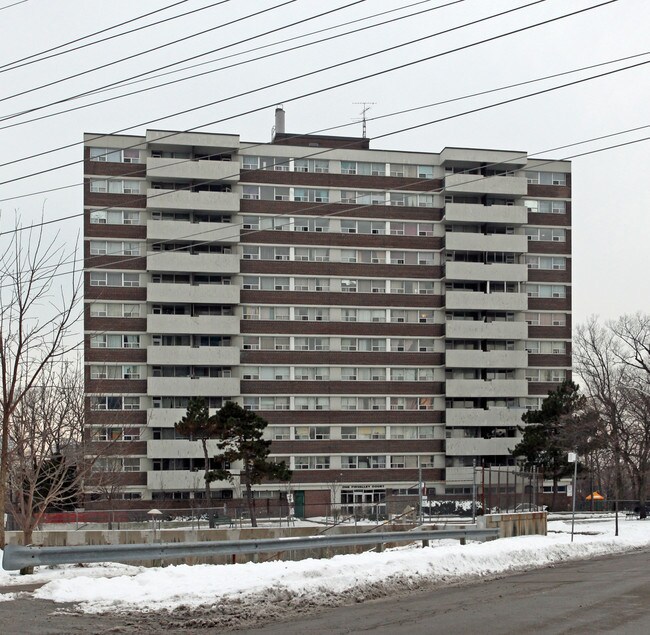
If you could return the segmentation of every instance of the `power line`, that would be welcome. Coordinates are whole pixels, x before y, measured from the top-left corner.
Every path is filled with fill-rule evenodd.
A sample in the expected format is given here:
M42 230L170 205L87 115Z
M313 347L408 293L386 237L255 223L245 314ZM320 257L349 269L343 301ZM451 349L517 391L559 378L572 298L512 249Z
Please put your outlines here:
M650 136L571 155L567 155L559 159L551 159L540 163L536 162L535 168L559 161L564 161L630 145L650 140ZM583 144L640 129L650 127L649 124L641 127L597 137L533 153L511 158L510 161L532 157L561 149ZM171 250L161 251L145 256L130 256L118 261L93 267L97 269L114 269L115 265L143 258L149 258L153 256L171 253L181 250L181 248ZM360 205L354 203L352 208L347 208L318 216L310 216L314 218L328 218L371 207L373 204ZM161 244L189 239L215 230L206 230L188 235L160 241ZM398 189L428 182L428 179L420 179L393 189ZM48 277L48 278L74 274L81 270L75 269L71 271L57 273ZM313 211L314 207L291 211L292 216L299 214L304 211ZM482 181L486 178L501 178L495 175L465 182L464 186L476 181ZM242 234L238 233L230 236L220 237L220 241L228 240L228 238L237 238ZM285 218L285 215L266 214L266 218ZM268 230L260 229L258 230L248 230L245 235L249 235ZM86 261L88 258L79 258L63 264L67 264ZM444 187L437 190L428 190L427 193L439 193L446 191ZM483 167L491 167L504 164L502 163L492 163ZM211 243L213 240L201 242L194 246ZM0 289L13 286L0 284ZM87 304L93 304L102 300L94 300ZM294 223L289 221L283 226L289 226ZM6 233L13 233L20 230L16 229ZM232 226L240 226L244 223L237 223ZM30 227L38 227L42 224L36 224ZM331 203L324 203L321 205L331 205ZM89 257L105 257L103 255ZM460 173L467 173L466 169Z
M103 99L0 127L0 130L16 127L37 121L131 96L240 66L350 35L460 3L466 0L454 0L448 3L349 31L270 53L205 71ZM296 36L236 53L181 69L130 81L130 78L116 82L66 98L0 117L0 121L5 121L70 101L136 84L166 75L177 73L190 68L228 59L288 42L346 26L382 15L405 9L401 7L370 16L360 18L314 31L310 33ZM239 41L199 55L201 56L229 48L298 24L305 24L306 19ZM309 20L346 8L353 5L347 5L309 18ZM144 75L178 64L173 63L140 75ZM421 0L413 4L418 5L432 0Z
M0 7L0 10L2 10L10 8L26 2L29 0L20 0L11 4Z
M230 0L220 0L220 1L163 19L138 27L84 44L35 59L29 59L45 53L43 52L30 56L20 63L13 65L4 65L0 66L0 73L11 71L36 63L85 48L146 29L209 9L219 5ZM47 52L61 48L70 44L93 36L106 31L111 30L127 23L138 20L158 12L166 10L180 4L187 2L189 0L180 0L180 1L157 10L143 15L128 21L108 28L101 31L58 46L48 50Z
M640 129L650 127L650 125L640 127L618 132L560 146L512 158L509 160L528 159L534 156L567 148L626 133ZM630 141L573 155L566 156L559 160L567 160L601 152L611 149L618 148L649 140L650 136L644 138ZM66 272L55 273L46 277L48 281L55 277L74 274L81 270L74 269ZM335 216L349 212L351 208L347 208L329 214L321 215L320 218ZM135 256L126 258L121 261L109 263L113 266L122 262L131 261L137 258L141 258L144 256ZM213 230L208 230L187 236L174 239L174 240L191 238L211 231ZM557 162L557 158L540 163L536 163L535 167L540 167L546 164ZM402 186L402 187L411 186L415 184L429 181L426 179L422 179ZM371 207L371 205L355 205L352 209L356 211L364 208ZM102 298L98 298L84 304L90 306L102 301ZM161 254L177 251L177 249L166 251L155 252ZM484 166L487 167L502 165L500 163L495 163ZM86 340L82 340L81 342L74 346L71 350L83 344ZM246 233L249 235L263 230L253 230ZM274 215L266 215L272 218L280 218L284 216ZM299 214L302 210L293 210L292 215ZM194 246L196 246L214 241L205 241ZM438 193L444 191L444 187L434 192ZM12 285L0 285L0 289L7 287ZM487 178L500 178L495 175ZM78 260L80 263L86 259L83 258ZM104 267L95 267L98 268L108 268L109 264ZM163 243L172 241L171 240L161 241ZM239 236L239 234L231 236L234 238ZM482 177L476 180L482 180L486 177ZM72 264L78 261L73 259ZM291 221L286 225L292 225ZM314 209L312 205L309 210ZM315 154L323 153L321 151ZM465 184L471 183L471 180ZM145 256L148 258L152 256ZM110 332L106 330L103 332Z
M171 71L162 72L143 79L138 79L134 81L124 80L114 87L105 89L101 88L93 90L91 94L95 94L135 84L184 71L245 54L272 47L289 42L354 24L414 7L423 4L428 4L433 0L418 0L409 4L405 4L395 8L368 15L335 25L323 28L286 38L280 41L254 47L245 51L230 54L214 59L196 63ZM456 0L448 3L399 17L399 20L446 7L466 0ZM380 22L364 28L372 28L388 23ZM359 32L356 30L347 34Z
M8 67L12 67L25 61L45 54L84 40L136 21L157 13L161 12L173 7L187 2L189 0L182 0L156 10L140 15L128 20L75 39L28 56L0 65L0 69L4 69Z
M186 133L274 107L278 102L289 103L361 81L399 70L499 39L513 34L522 32L613 3L619 0L607 0L599 4L549 19L455 48L355 78L289 98L274 101L270 104L247 110L234 115L209 122L185 130ZM260 87L229 97L213 101L203 105L182 110L162 118L154 119L112 132L107 134L115 135L132 129L205 108L299 79L372 57L372 56L406 46L413 43L510 13L546 1L536 0L531 3L430 35L349 60ZM0 165L2 167L80 145L85 142L77 142L10 161ZM51 171L79 163L75 161L47 170ZM106 135L97 135L95 139L100 139Z
M255 12L244 16L209 28L157 46L89 69L41 85L1 98L0 102L2 102L46 88L114 65L185 41L245 20L254 17L261 15L293 3L298 0L285 0L282 4ZM220 0L219 4L224 4L232 0ZM356 0L361 2L366 0Z
M578 145L633 132L650 127L650 124L645 125L591 138L586 140L552 148L530 154L522 155L516 158L527 158L541 154L555 151ZM4 232L0 232L0 237L5 235L27 230L70 219L85 216L84 212L62 218L50 220L24 227L18 228ZM325 148L310 153L298 158L304 159L319 155L325 154L331 151L331 148ZM399 189L417 184L429 182L427 179L421 179L393 189ZM401 133L412 128L412 127L400 129L381 136L384 137ZM171 191L163 191L148 198L156 198L160 196L164 196L177 190ZM116 208L116 206L107 206L107 207L91 210L94 211L105 211ZM199 232L198 234L194 234L187 236L178 237L174 240L190 238L205 232ZM442 120L434 120L420 125L422 126L434 124ZM646 140L646 138L630 142L620 145L627 145ZM442 192L444 188L443 189L430 191L436 194ZM583 154L566 157L566 160L575 156L585 156ZM355 209L361 209L368 206L355 206ZM288 163L288 161L278 163L280 165ZM460 113L455 116L461 116L467 113ZM243 149L249 149L256 146L249 146ZM122 205L118 208L128 207L128 205ZM313 210L314 206L310 206L309 210ZM186 160L177 162L183 164ZM344 124L345 127L353 124ZM233 173L232 177L238 176ZM501 164L491 164L495 166ZM297 214L301 211L297 209ZM267 145L265 144L255 144L258 145ZM198 185L205 184L200 182ZM304 135L295 135L299 137ZM343 149L348 146L342 146ZM620 146L611 146L615 148ZM495 106L501 104L493 104ZM324 204L329 206L329 203ZM589 152L584 154L591 154Z
M649 60L577 80L537 91L491 104L474 108L470 110L457 113L438 119L420 124L413 125L398 132L403 132L448 120L490 109L498 106L516 102L525 99L536 96L610 75L627 70L650 64ZM57 166L31 174L0 182L0 186L20 180L73 165L83 163L83 159L60 166ZM52 190L47 189L39 192L19 196L0 199L0 202L22 198L29 196L45 193ZM390 132L385 134L374 137L374 139L382 138L394 134ZM139 142L129 147L135 147L140 146L142 142ZM83 185L82 183L63 187L73 187ZM123 174L118 178L123 178L129 174ZM178 133L172 133L166 136L173 136ZM187 162L184 159L178 163ZM189 130L195 130L199 127L191 129ZM99 138L106 136L102 134Z

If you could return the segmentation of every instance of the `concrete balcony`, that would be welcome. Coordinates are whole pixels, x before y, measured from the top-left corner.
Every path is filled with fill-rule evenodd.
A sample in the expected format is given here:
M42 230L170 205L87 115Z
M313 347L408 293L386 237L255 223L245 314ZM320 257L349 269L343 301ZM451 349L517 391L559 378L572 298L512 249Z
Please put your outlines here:
M528 365L528 354L525 350L517 351L491 351L469 350L447 350L446 355L445 364L447 368L526 368Z
M512 311L523 311L528 309L528 296L524 293L489 293L458 291L446 291L445 296L445 308L450 309L479 310Z
M526 380L508 379L497 379L489 381L479 380L450 379L446 381L446 397L486 398L511 397L524 397L528 396L528 383Z
M449 339L507 339L511 340L526 339L528 336L528 324L523 321L516 321L504 322L498 321L492 322L452 320L446 322L445 336Z
M522 254L528 252L528 243L527 236L515 234L494 234L488 235L477 233L453 232L447 232L445 238L445 246L447 250L475 251L486 252L502 252Z
M207 191L193 192L186 190L147 189L147 207L151 210L183 210L218 211L235 213L239 211L239 195L231 192L215 192Z
M237 150L240 146L239 135L225 134L219 134L203 132L180 132L172 134L168 131L162 130L155 130L149 129L146 133L146 139L147 143L155 148L169 149L169 146L175 146L194 147L196 151L215 154L220 153L224 153Z
M518 408L517 409L499 408L482 409L464 408L451 408L446 410L445 418L447 426L484 426L493 427L522 425L521 417L526 410Z
M147 458L204 458L202 444L199 440L194 441L179 439L173 440L151 440L147 441ZM213 440L208 440L208 446L209 456L213 457L220 452L217 446L217 441ZM182 411L181 417L185 415L185 411ZM203 471L200 476L203 477ZM176 421L180 421L179 417Z
M445 446L447 456L497 455L510 455L510 450L517 444L518 439L511 437L486 439L478 438L447 438Z
M467 484L471 485L473 481L473 476L474 468L470 467L446 467L445 472L445 479L447 485Z
M175 423L179 422L186 413L186 409L176 408L149 408L147 411L147 427L174 427ZM150 439L147 444L152 442Z
M478 204L448 203L445 207L445 219L447 222L470 223L489 223L513 225L522 225L527 223L528 215L527 209L523 206L514 206L498 205L486 206Z
M470 163L479 164L484 164L488 163L494 166L500 166L504 169L514 170L514 169L525 166L527 162L527 155L516 151L495 150L470 148L445 147L439 155L441 164L446 167L459 164L466 165Z
M152 490L183 490L204 491L205 487L205 482L203 472L181 471L147 471L147 487ZM216 481L210 484L212 489L232 488L232 485L227 481Z
M149 395L169 395L198 396L231 396L240 394L240 383L239 378L231 377L198 377L194 378L188 377L148 377L147 382L147 391ZM212 365L222 364L220 360L213 359ZM185 360L177 360L177 363L185 363Z
M239 242L239 225L231 223L212 223L208 222L192 223L185 221L173 221L147 220L147 238L153 240L175 240L181 237L186 237L203 242L216 242L235 243Z
M147 411L147 427L163 427L167 428L174 427L175 423L179 422L182 417L186 415L186 409L182 408L149 408ZM146 444L157 443L172 444L178 442L174 440L165 441L148 440ZM212 408L208 411L210 415L216 414L218 409ZM190 443L187 441L179 440L178 443Z
M190 365L235 366L240 364L240 351L238 347L231 346L211 347L173 346L148 346L147 351L147 363L151 365ZM181 392L176 394L181 395L190 394ZM158 394L172 394L167 392Z
M220 274L238 274L240 260L237 254L200 253L196 254L177 251L168 252L148 252L147 259L147 267L148 271L167 272L186 272Z
M472 174L465 174L459 173L450 175L445 177L444 186L446 193L454 194L459 193L471 193L495 195L518 196L522 196L527 194L528 187L526 178L514 176L484 176Z
M239 180L240 163L236 161L188 160L169 158L162 158L148 157L146 163L148 177L153 180L178 179L205 181L218 181L235 182Z
M523 282L528 280L528 270L526 264L504 264L498 263L490 264L486 264L466 262L447 262L445 266L445 276L447 280L492 281L498 281Z
M165 315L149 314L147 317L147 330L149 333L164 334L196 334L194 333L225 335L239 335L239 318L234 316L203 316L195 317L184 315Z
M238 286L232 285L213 285L209 284L199 285L164 283L148 283L147 288L147 302L195 303L204 304L239 304L240 290Z

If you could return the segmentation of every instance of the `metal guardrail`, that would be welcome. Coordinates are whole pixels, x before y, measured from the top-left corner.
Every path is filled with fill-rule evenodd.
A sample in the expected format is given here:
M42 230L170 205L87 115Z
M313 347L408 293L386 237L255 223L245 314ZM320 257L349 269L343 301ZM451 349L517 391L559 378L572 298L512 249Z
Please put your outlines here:
M112 545L96 545L53 547L6 545L1 567L6 570L16 570L32 566L103 562L122 562L136 560L158 560L199 556L209 556L268 553L356 545L378 545L381 550L384 543L401 543L421 540L426 547L431 540L449 539L470 540L484 540L498 537L498 529L465 529L461 530L422 530L391 532L369 532L357 534L311 536L210 542Z

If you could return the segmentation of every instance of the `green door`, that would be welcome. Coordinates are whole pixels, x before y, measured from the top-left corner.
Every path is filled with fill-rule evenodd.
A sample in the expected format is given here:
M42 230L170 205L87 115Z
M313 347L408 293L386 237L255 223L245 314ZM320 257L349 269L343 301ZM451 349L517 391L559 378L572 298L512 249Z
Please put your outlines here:
M305 491L294 491L294 516L300 518L304 518L305 512Z

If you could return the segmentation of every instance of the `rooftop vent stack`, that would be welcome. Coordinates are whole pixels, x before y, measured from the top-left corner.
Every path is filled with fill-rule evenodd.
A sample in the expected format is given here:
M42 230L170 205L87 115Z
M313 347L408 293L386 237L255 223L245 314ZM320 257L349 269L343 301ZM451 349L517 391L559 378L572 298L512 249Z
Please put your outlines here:
M281 106L277 106L275 110L275 131L274 129L275 134L285 134L285 112Z

